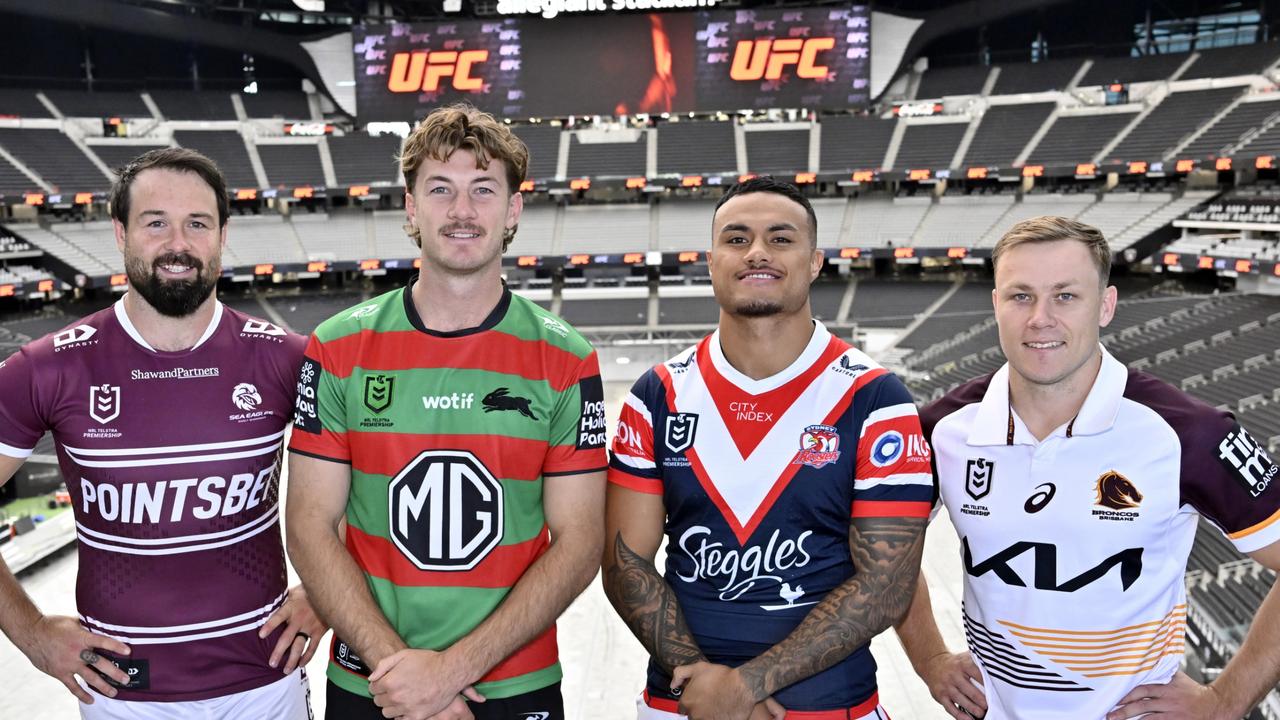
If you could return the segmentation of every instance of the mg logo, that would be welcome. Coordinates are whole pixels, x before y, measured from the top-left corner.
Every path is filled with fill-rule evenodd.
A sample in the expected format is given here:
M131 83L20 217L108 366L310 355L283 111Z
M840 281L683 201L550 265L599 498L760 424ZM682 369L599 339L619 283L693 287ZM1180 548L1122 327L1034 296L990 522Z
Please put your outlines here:
M731 79L738 81L777 80L782 78L784 70L790 65L796 65L796 76L805 79L825 79L829 72L827 67L816 64L818 53L834 48L836 39L828 37L813 38L797 38L742 40L737 43L730 72Z
M450 571L470 570L482 561L500 542L503 532L503 488L479 459L466 450L423 451L391 481L388 490L392 541L413 564L421 570Z
M106 384L90 386L89 409L89 416L100 424L107 424L119 416L121 395L120 387Z
M388 82L388 90L397 93L433 92L440 89L442 78L451 76L453 89L464 91L477 91L483 88L483 79L469 75L473 66L488 61L489 50L469 50L465 51L398 52L393 56Z

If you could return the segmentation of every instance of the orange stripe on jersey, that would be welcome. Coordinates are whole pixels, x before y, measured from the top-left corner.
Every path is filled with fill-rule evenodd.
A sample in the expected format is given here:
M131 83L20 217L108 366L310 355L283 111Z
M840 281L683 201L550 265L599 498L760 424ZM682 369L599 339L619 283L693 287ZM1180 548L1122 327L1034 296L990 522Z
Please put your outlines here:
M1237 540L1256 533L1272 525L1280 520L1280 510L1277 511L1264 520L1251 526L1227 535L1228 539Z
M1008 621L1000 620L1000 624L1010 628L1036 633L1055 635L1102 636L1113 637L1134 630L1154 627L1164 624L1169 618L1186 615L1186 603L1175 606L1164 618L1150 622L1108 630L1099 631L1067 630L1040 628L1023 625Z
M350 376L357 361L362 369L373 371L392 371L437 368L456 368L487 371L520 376L529 380L546 381L559 393L578 381L575 372L584 359L542 340L525 340L503 332L490 331L441 343L438 339L415 330L378 332L365 329L324 343L323 358L331 364L322 365L326 371L342 379ZM524 358L522 362L512 363L511 358Z
M608 473L608 483L641 493L659 495L663 494L663 485L660 479L643 478L610 466Z
M394 476L425 449L444 449L469 451L482 460L496 478L524 481L535 481L541 476L546 460L548 446L545 441L524 439L501 435L443 434L424 434L351 431L348 436L354 468L364 473ZM601 464L598 457L593 466L598 469Z
M422 570L411 563L390 540L369 534L349 525L347 529L346 545L358 565L368 574L385 579L404 587L455 587L508 588L514 585L523 573L549 546L546 529L530 540L510 545L499 545L474 568L466 573Z
M1089 677L1132 675L1149 670L1157 665L1165 657L1183 652L1186 606L1181 603L1160 620L1133 625L1112 630L1092 631L1033 628L1001 620L1002 625L1012 628L1010 632L1021 640L1022 644L1065 668Z
M481 678L479 682L494 682L522 675L549 667L557 661L558 655L555 624L554 624L540 635L494 667Z
M927 518L931 512L932 506L931 502L915 501L889 501L855 500L851 508L851 517L855 518L860 517L872 518L877 517L898 517Z

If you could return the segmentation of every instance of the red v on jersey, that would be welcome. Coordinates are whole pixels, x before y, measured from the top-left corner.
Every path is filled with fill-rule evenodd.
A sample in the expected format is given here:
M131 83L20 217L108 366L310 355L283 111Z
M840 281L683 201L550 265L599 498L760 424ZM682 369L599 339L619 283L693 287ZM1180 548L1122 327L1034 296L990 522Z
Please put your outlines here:
M827 345L810 367L782 385L759 394L753 394L739 387L720 373L711 357L710 344L716 340L716 335L704 339L698 348L696 365L718 412L727 427L741 457L745 459L752 455L760 443L786 411L824 369L833 363L849 346L834 336L830 336Z

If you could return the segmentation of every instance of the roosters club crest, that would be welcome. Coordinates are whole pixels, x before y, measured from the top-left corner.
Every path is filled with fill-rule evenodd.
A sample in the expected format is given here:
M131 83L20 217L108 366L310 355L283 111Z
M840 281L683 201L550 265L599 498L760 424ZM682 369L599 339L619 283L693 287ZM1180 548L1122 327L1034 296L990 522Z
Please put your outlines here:
M828 425L811 425L806 427L801 435L800 442L801 449L793 460L793 464L803 464L818 469L837 461L840 455L839 446L839 435L836 428Z

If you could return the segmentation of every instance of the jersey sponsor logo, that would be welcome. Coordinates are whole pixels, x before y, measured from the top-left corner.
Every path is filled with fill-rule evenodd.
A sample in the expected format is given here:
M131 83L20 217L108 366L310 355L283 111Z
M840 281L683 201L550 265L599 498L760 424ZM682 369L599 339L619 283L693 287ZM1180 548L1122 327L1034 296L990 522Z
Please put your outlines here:
M308 357L304 357L300 370L299 380L296 387L295 410L293 422L295 428L318 435L322 429L318 411L318 389L321 369L319 363Z
M228 477L214 476L131 483L96 483L84 478L80 479L82 510L86 515L95 515L105 521L127 524L158 524L164 522L178 523L188 519L207 520L217 517L226 517L256 508L268 495L269 483L277 468L276 463L259 471L233 474Z
M103 426L118 417L121 411L121 387L107 384L91 386L89 396L89 416Z
M423 451L393 478L388 488L391 534L393 542L414 565L423 570L460 571L474 569L499 543L503 534L504 495L502 485L475 455L466 450Z
M1267 489L1280 470L1265 449L1242 427L1237 423L1218 445L1218 457L1221 462L1242 484L1252 497L1257 497Z
M976 501L981 500L990 493L994 475L994 462L985 458L972 458L967 461L965 488L967 494Z
M97 329L87 325L79 325L59 332L53 336L53 345L56 353L66 349L97 343L97 341L87 342L96 335Z
M578 385L581 407L576 444L577 450L598 449L606 448L607 440L606 423L602 381L599 376L590 376L581 379Z
M534 712L523 713L518 720L548 720L550 713L546 711L538 711Z
M363 405L376 414L380 414L389 408L392 402L395 376L383 374L367 375L364 380Z
M619 419L616 428L614 450L615 454L621 452L633 456L643 456L644 448L642 437L639 431L629 425L625 420Z
M1096 493L1095 504L1104 510L1093 510L1093 516L1108 520L1119 521L1132 521L1140 515L1136 510L1143 499L1142 493L1125 476L1113 470L1101 474L1096 482Z
M113 665L127 674L129 678L127 683L122 684L110 678L105 678L112 686L133 690L146 690L150 688L149 679L149 660L136 658L119 658L102 655Z
M1105 577L1113 567L1119 566L1122 590L1128 590L1141 575L1143 548L1139 547L1126 549L1108 557L1095 566L1059 583L1057 560L1059 552L1058 546L1051 543L1019 541L979 563L975 562L966 536L962 541L962 550L964 565L967 573L976 578L992 572L1007 585L1026 588L1026 582L1009 563L1029 550L1033 552L1033 585L1034 589L1061 592L1075 592Z
M359 307L358 307L348 315L348 319L358 319L370 316L377 312L378 308L378 304L371 304Z
M860 363L853 363L847 355L841 355L837 363L829 367L832 371L855 378L869 370L867 365Z
M567 327L557 319L549 316L541 316L542 324L544 328L562 337L567 337L569 331Z
M346 670L363 677L368 677L372 672L352 647L342 640L335 636L332 647L332 658L334 662Z
M1024 511L1031 514L1037 513L1045 507L1053 498L1056 492L1056 486L1052 483L1045 483L1035 487L1035 492L1028 498L1024 504Z
M214 377L220 377L220 368L216 367L196 368L184 368L180 367L161 371L138 370L138 369L131 370L130 379L136 381L157 380L194 379Z
M736 401L729 403L729 410L733 415L732 419L738 421L761 422L774 423L774 413L756 410L760 403L744 402L740 402Z
M839 446L839 434L836 428L828 425L817 424L808 426L802 431L800 442L801 449L793 460L791 464L802 464L818 469L838 461L840 455Z
M248 319L242 329L241 336L262 336L276 338L285 337L286 331L279 326L269 322L257 320Z
M474 402L474 393L456 393L422 397L424 409L431 410L466 410L471 408Z
M262 402L262 398L255 386L249 383L238 383L233 390L232 399L234 404L240 409L247 412L255 410Z
M905 448L905 440L902 434L895 430L889 430L880 434L873 443L869 459L872 465L879 468L885 467L894 463L902 456Z
M694 583L701 579L711 582L716 588L720 601L732 602L748 591L762 588L770 584L776 584L780 603L760 605L762 609L769 611L816 604L817 600L804 602L796 602L805 594L800 584L793 587L779 573L804 567L810 563L812 557L804 548L805 541L814 533L807 529L794 538L782 538L780 529L775 529L765 544L745 546L741 549L729 548L713 538L711 529L696 524L683 532L677 543L680 550L693 564L693 572L687 575L677 571L675 576L687 583Z
M929 445L921 433L913 433L906 436L906 450L907 462L916 463L922 462L927 464L931 459L931 450Z
M510 394L510 388L501 387L487 394L482 400L482 404L485 413L505 411L514 411L530 419L537 420L537 416L533 412L530 406L531 399Z
M698 415L694 413L682 413L667 415L665 424L664 441L667 448L673 453L679 454L693 445L698 419Z

